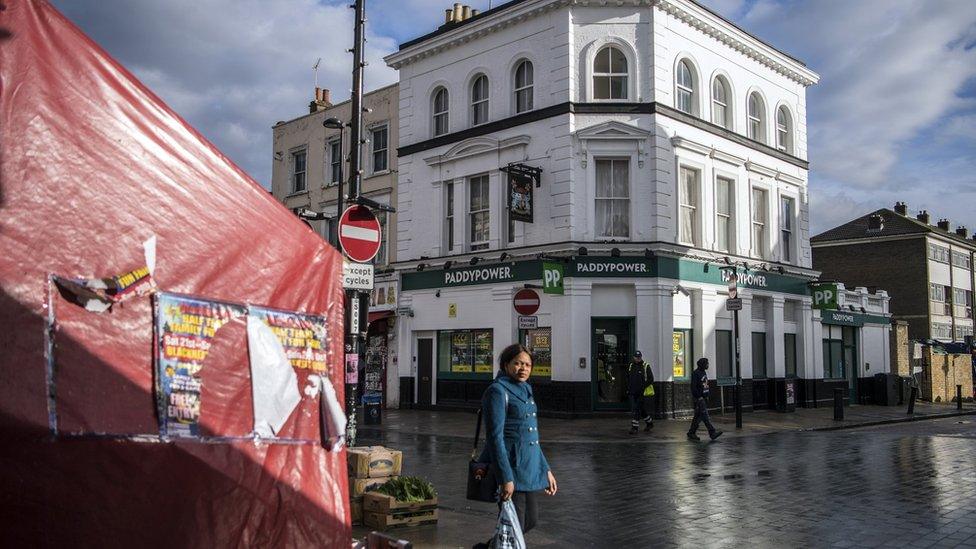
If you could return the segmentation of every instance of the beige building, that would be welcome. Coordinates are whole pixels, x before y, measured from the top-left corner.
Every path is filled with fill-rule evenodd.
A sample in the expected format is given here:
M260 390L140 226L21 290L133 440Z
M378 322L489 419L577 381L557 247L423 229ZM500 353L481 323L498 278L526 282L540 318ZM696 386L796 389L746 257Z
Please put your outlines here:
M327 118L335 118L347 123L351 118L351 101L332 104L329 90L315 89L315 99L308 104L310 113L289 121L277 122L273 128L272 195L295 213L304 208L338 220L337 201L340 178L346 192L349 175L350 129L343 128L341 138L339 129L324 128L323 123ZM396 227L396 213L375 212L380 218L383 242L375 260L376 274L370 302L366 352L360 362L360 394L371 396L391 406L398 406L398 393L387 390L388 385L397 388L395 312L399 295L398 277L389 265L395 260L396 246L391 246L391 229ZM381 204L397 205L398 86L395 84L364 94L363 137L366 141L363 147L361 193ZM313 228L327 240L334 229L334 221L310 221Z
M305 209L323 213L330 217L336 217L340 170L344 189L349 176L350 129L345 127L340 141L340 130L323 127L323 121L333 117L347 123L351 118L351 106L348 100L335 104L331 103L329 89L316 89L316 96L309 106L310 113L289 121L280 121L273 126L273 150L272 193L275 198L294 211ZM396 190L398 127L398 86L395 84L364 94L363 104L368 110L363 116L364 143L362 166L363 172L361 193L382 204L397 204ZM395 246L389 246L389 227L395 227L395 214L377 213L383 226L383 243L375 261L378 267L386 265L395 260ZM312 221L312 225L324 238L328 239L331 223L327 221Z

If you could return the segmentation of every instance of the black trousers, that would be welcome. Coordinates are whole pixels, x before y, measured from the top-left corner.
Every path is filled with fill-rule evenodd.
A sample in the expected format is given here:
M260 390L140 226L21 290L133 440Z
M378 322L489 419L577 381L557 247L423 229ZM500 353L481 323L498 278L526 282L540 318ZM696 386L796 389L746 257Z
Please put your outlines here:
M536 526L538 522L538 502L540 498L540 492L530 492L516 491L513 495L512 500L515 506L517 515L524 534ZM501 502L499 502L499 510L501 507Z
M642 419L648 424L652 423L651 408L652 410L650 399L654 397L647 397L640 395L629 394L629 399L632 417L631 425L637 427Z
M698 429L700 422L704 423L710 435L714 433L715 429L710 420L707 408L707 401L703 398L695 400L695 411L689 434L695 434Z

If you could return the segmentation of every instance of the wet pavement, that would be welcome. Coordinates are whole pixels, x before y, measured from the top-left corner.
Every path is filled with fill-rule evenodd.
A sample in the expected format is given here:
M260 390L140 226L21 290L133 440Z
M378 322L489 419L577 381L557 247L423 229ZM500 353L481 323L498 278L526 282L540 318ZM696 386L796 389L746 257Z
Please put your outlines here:
M715 442L692 443L670 435L687 430L687 421L658 422L653 435L586 432L602 424L604 429L620 420L553 420L541 424L543 447L560 485L557 496L543 498L539 526L526 537L532 547L976 547L976 415L837 431L758 430L751 435L725 436ZM404 450L404 473L426 477L438 488L441 511L438 525L391 531L421 547L467 547L490 538L496 515L494 505L469 502L464 498L465 473L475 415L459 413L402 411L391 414L381 428L362 426L359 444L383 444ZM747 414L746 422L760 423L761 413Z

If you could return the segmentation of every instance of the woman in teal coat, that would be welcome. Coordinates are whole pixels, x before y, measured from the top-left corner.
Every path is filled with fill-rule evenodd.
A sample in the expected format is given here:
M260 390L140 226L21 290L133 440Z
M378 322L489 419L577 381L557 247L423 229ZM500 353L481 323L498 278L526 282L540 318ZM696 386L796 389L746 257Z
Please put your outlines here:
M524 533L535 527L538 520L538 498L540 491L553 496L557 490L556 480L541 449L537 418L537 407L528 381L532 368L532 359L528 349L519 344L513 344L503 350L499 358L500 370L495 380L484 393L482 406L484 410L487 435L486 447L480 461L491 462L494 474L500 485L500 500L513 499Z

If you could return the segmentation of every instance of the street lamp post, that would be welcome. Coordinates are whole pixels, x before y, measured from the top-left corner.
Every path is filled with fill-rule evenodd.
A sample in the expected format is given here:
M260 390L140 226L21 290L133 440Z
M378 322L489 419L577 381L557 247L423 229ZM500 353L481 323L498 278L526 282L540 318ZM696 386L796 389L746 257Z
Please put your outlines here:
M742 429L742 415L741 392L742 380L741 376L740 343L739 312L739 307L733 311L733 326L734 348L735 372L735 382L733 394L733 402L735 413L736 429ZM722 270L731 271L730 292L733 285L737 285L737 271L738 263L726 258L727 266L722 267ZM744 261L742 265L744 269L748 269L748 265Z
M330 232L329 238L330 242L335 248L339 248L337 223L343 212L343 182L344 148L343 141L345 124L339 118L331 117L323 121L323 126L326 128L339 130L339 167L337 197L337 212L334 221L335 225Z

